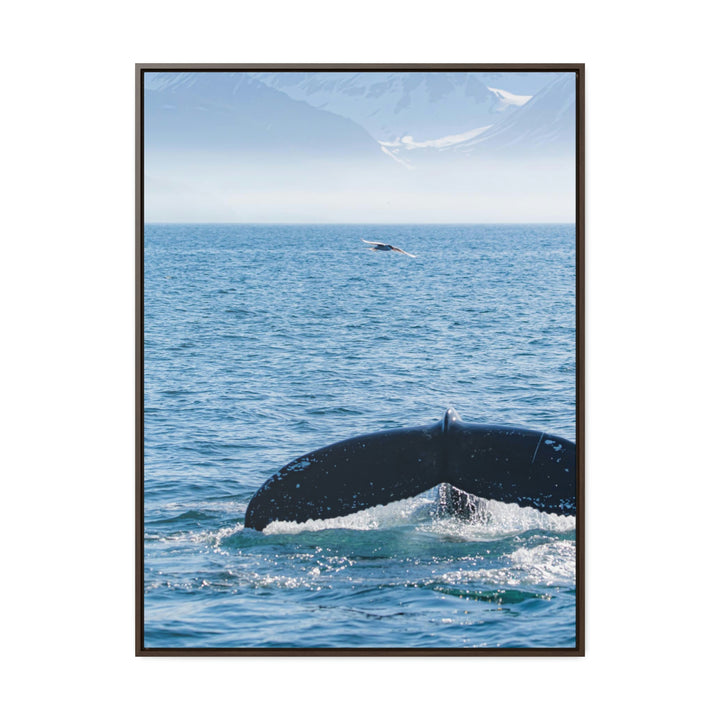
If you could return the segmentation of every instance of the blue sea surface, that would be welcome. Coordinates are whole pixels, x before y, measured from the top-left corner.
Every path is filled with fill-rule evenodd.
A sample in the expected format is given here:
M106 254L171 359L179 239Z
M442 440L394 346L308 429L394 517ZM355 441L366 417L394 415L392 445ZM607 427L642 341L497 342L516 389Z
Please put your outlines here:
M144 619L145 647L152 648L486 648L573 648L576 642L575 519L490 501L477 523L438 514L438 490L345 517L299 524L274 522L263 533L243 528L244 513L254 492L282 466L304 453L357 434L436 422L450 405L467 421L528 427L575 440L575 225L149 225L145 226L145 336ZM418 257L370 250L359 238L395 244Z

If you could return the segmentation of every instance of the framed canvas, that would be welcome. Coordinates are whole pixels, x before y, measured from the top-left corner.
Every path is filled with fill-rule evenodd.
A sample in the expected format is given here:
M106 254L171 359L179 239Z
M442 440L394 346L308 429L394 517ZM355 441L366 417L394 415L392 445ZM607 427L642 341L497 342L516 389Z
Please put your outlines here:
M584 65L174 65L140 64L136 66L137 420L136 653L140 655L347 654L584 655L583 427Z

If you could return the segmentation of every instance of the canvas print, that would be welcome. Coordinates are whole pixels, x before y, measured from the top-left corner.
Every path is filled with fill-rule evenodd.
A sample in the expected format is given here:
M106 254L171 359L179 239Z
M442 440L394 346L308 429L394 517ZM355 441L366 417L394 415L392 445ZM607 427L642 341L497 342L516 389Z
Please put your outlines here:
M582 646L578 564L581 479L578 460L578 282L580 241L578 67L357 68L147 67L138 68L139 94L141 324L138 652L345 650L411 652L456 651L579 654Z

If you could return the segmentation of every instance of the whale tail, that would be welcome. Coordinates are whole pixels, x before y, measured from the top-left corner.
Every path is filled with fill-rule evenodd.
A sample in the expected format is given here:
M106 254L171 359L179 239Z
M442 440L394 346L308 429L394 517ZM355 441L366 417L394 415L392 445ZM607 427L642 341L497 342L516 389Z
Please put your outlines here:
M433 425L385 431L359 436L321 448L294 460L269 479L255 494L248 505L245 520L245 527L261 530L275 520L302 522L340 516L417 495L444 482L472 496L532 507L547 512L568 515L576 514L575 444L557 436L520 428L464 423L454 409L448 409L441 421Z

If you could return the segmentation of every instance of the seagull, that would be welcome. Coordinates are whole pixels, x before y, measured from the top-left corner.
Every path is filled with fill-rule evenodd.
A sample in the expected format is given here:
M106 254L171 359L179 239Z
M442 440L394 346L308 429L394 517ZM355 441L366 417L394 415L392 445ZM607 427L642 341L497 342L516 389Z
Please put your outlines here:
M374 246L371 250L378 251L396 251L406 255L410 257L415 258L416 256L409 253L397 247L388 244L377 242L373 242L365 240L361 238L364 243L370 244Z

